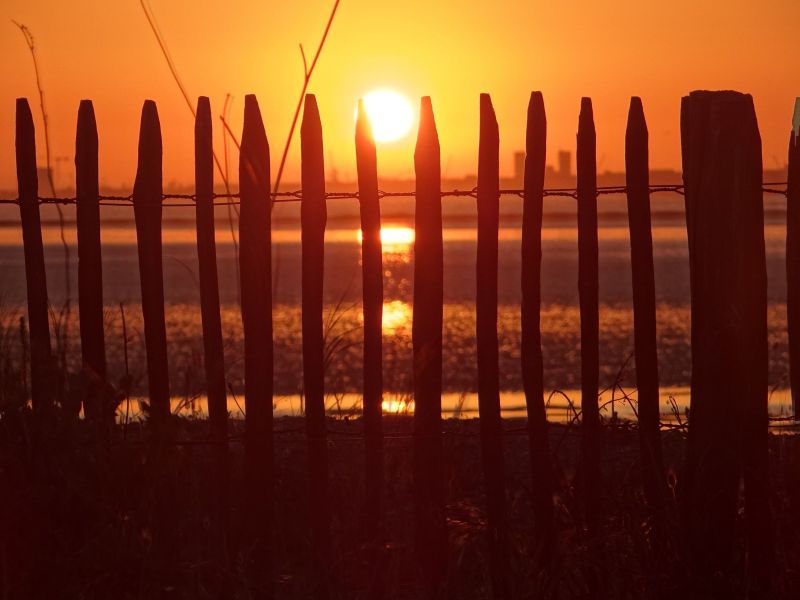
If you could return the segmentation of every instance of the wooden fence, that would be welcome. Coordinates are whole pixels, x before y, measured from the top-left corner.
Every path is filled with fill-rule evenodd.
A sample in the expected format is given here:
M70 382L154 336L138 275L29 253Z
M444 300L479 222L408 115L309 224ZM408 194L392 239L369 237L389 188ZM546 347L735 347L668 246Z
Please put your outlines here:
M767 423L766 386L766 302L760 142L751 97L731 92L701 93L685 97L682 112L684 175L687 210L692 286L693 375L686 513L693 528L692 548L713 570L726 560L735 515L726 509L715 513L707 501L723 490L729 499L743 473L752 512L746 516L763 528L748 527L751 562L757 570L769 557L769 511L764 499ZM416 554L430 598L441 589L447 569L448 549L442 446L443 239L440 149L431 100L423 97L415 156L416 184L413 336L414 446L413 466ZM244 328L246 505L254 520L248 539L257 549L253 566L268 587L270 575L273 489L273 356L269 145L255 96L246 97L239 169L239 193L226 199L239 202L241 312ZM497 330L499 199L499 133L491 99L481 95L477 190L477 362L482 463L486 492L492 588L495 597L508 598L506 542L507 527ZM318 596L326 596L331 523L326 500L329 479L324 398L323 263L326 208L322 131L316 98L308 94L301 129L302 183L301 203L303 376L315 563L319 566ZM521 306L522 372L527 405L535 536L544 547L553 542L555 485L547 439L540 325L542 229L547 122L542 95L535 91L529 103L523 197ZM662 515L667 493L660 438L655 291L652 248L647 128L641 100L632 98L625 141L626 188L630 231L639 430L644 494L655 516ZM599 527L601 421L598 407L599 331L596 142L591 99L581 101L577 146L577 210L581 349L582 431L579 487L584 501L584 521L590 534ZM375 147L363 106L359 105L355 139L362 235L364 354L365 521L373 539L381 540L384 486L381 332L383 292L378 178ZM163 195L161 130L156 105L147 100L142 111L137 174L132 198L137 232L151 420L157 439L169 439L170 398L164 306L161 222ZM195 125L196 211L201 314L219 520L225 529L229 470L226 392L214 230L214 163L209 99L199 98ZM104 402L105 365L98 173L98 135L91 101L80 103L76 144L76 193L79 260L79 312L83 368L92 384L84 402L85 418L106 421L113 418ZM17 173L26 269L33 411L45 414L54 403L53 367L39 204L33 121L27 100L19 99L16 120ZM787 264L791 379L795 409L800 387L800 152L793 133L789 152ZM720 410L720 382L729 377L724 388L738 397L735 411Z

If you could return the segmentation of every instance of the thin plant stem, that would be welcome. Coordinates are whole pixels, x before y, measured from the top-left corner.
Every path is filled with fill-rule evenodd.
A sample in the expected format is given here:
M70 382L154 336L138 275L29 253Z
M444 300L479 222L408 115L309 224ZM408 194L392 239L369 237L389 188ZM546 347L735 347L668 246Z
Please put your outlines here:
M326 41L341 0L335 0L322 36L310 66L308 66L305 53L302 44L300 44L300 51L303 62L304 76L303 83L293 117L290 129L283 151L277 174L273 191L276 194L279 190L281 181L291 143L308 86Z
M16 21L11 20L19 29L23 36L32 58L42 120L45 145L45 159L48 182L52 195L58 196L54 182L54 178L51 160L51 152L49 130L49 121L46 109L44 88L42 84L34 36L27 26ZM65 257L65 286L67 302L69 304L71 296L71 290L69 274L70 250L65 235L65 223L62 208L56 203L56 207L59 217L60 235Z
M148 0L140 0L140 4L150 27L154 35L172 76L187 106L193 117L196 117L196 109L180 76L170 53L164 37L160 29L150 6ZM212 150L212 154L215 165L220 175L223 179L226 189L229 190L229 184L227 175L216 153Z
M326 41L341 0L335 0L326 25L310 66L307 61L305 52L302 44L299 45L300 52L303 64L303 84L298 98L289 132L284 146L273 189L273 194L279 191L288 154L308 87L312 76ZM282 246L279 245L276 251L272 285L273 293L277 293L279 288L282 260Z
M124 303L120 301L119 305L121 320L123 339L123 349L125 372L125 390L124 388L126 406L124 423L123 428L123 439L127 439L127 430L129 421L130 409L130 396L129 392L130 386L129 357L128 359L128 340L126 320L124 308Z
M227 126L227 114L230 108L231 102L231 95L227 93L220 118L226 130L223 133L223 154L225 178L224 177L226 193L230 196L231 192L228 183L229 164L228 157L228 148L226 131L229 133L231 138L239 149L239 144L235 137ZM239 249L232 208L236 208L229 203L227 205L227 212L230 232L234 250L236 271L236 281L237 303L241 307L241 289L239 259ZM240 215L237 210L237 217Z
M148 0L140 0L140 5L150 28L154 35L171 74L192 116L196 118L196 109L182 80L156 19ZM229 107L231 96L227 94L221 117L224 128L223 135L224 159L224 165L212 148L212 155L216 168L222 179L227 195L231 196L231 190L228 165L226 130L239 149L239 143L227 125L226 115ZM239 253L232 212L239 216L239 210L237 206L229 204L227 209L231 236L234 251L237 274L236 280L237 292L237 303L241 305L241 298L239 276Z
M305 96L312 76L322 52L341 0L335 0L320 41L310 65L308 64L302 43L299 47L303 64L303 83L284 148L273 188L273 194L278 192L289 151ZM158 25L148 0L140 0L140 4L151 30L155 37L173 78L192 115L196 117L196 111L167 46L166 41ZM216 154L212 151L215 164L222 177L225 184L226 192L230 195L227 168L223 166ZM240 150L240 145L228 124L224 109L221 118L224 129L223 137L224 141L226 132ZM273 277L273 291L277 289L279 281L281 258L279 245L276 255L276 265ZM238 246L235 237L231 220L231 231L237 259L237 273L239 268L238 259ZM240 296L239 285L237 276L237 295L240 304ZM234 211L239 214L238 208L234 207Z
M51 157L51 152L49 130L49 121L46 109L45 94L41 78L34 36L27 26L16 21L11 20L19 29L31 54L38 93L45 145L45 160L46 172L51 193L54 198L58 196L55 185ZM59 320L63 326L64 330L63 344L59 343L57 351L62 373L66 373L66 359L68 339L68 331L71 312L70 250L65 233L65 224L63 211L60 205L55 204L59 221L60 238L64 255L64 272L65 302L60 311L58 319L54 319L56 326L57 342L59 342L58 333Z

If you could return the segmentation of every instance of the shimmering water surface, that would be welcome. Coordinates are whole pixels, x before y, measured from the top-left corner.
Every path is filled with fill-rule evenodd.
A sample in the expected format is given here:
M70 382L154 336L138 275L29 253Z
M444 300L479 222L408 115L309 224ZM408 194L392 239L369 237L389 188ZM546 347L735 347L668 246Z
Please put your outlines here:
M361 383L361 320L360 243L357 222L332 218L326 234L325 275L326 339L331 352L326 373L329 409L345 416L358 406ZM580 405L579 318L577 284L577 231L570 219L547 222L543 230L542 295L542 326L546 390L566 390L571 402ZM198 300L197 259L193 223L166 221L164 228L164 271L171 388L177 402L203 410L202 344ZM444 405L449 414L475 415L475 272L476 230L468 219L444 229L445 330L444 335ZM683 219L671 215L654 219L653 234L655 258L659 359L665 413L669 412L668 397L673 396L680 408L686 404L690 379L690 318L687 238ZM411 382L411 335L413 267L413 220L384 217L384 380L387 393L385 408L389 412L409 410ZM127 329L128 369L134 381L134 394L146 394L146 385L135 232L130 223L108 223L102 229L107 350L110 374L121 377L125 373L121 302L124 306ZM617 382L630 392L634 386L629 237L625 219L601 218L599 237L601 388ZM296 224L277 224L273 237L276 410L288 414L301 410L302 377L300 291L300 236ZM524 414L520 366L520 229L517 220L506 217L500 231L499 300L498 322L502 397L505 415ZM242 334L234 247L227 222L220 220L216 231L226 368L233 395L228 405L235 413L243 387ZM765 229L769 286L770 386L784 391L788 384L784 257L785 227L781 219L768 219ZM19 227L10 222L0 227L0 288L2 295L3 351L8 355L19 351L17 320L25 311L24 264ZM65 300L63 251L58 227L48 223L43 230L51 304L57 313ZM74 305L65 338L73 361L79 358L77 309ZM78 288L74 224L65 231L72 248L71 283L73 296ZM552 398L552 418L569 418L571 408L559 393ZM782 391L772 394L771 409L775 414L788 411L788 396ZM622 415L628 410L623 402L614 406Z

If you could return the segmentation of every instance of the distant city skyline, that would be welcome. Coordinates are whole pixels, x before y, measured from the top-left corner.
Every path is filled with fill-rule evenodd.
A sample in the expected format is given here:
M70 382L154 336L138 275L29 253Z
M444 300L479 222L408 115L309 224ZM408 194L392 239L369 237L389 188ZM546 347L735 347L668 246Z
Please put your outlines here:
M546 163L545 185L553 188L574 186L576 175L572 151L560 149L557 154L557 164ZM501 184L521 187L524 180L524 168L525 152L519 150L512 153L512 172L501 172ZM65 162L59 159L54 166L54 182L58 194L70 193L74 192L74 173L69 169L60 170ZM669 185L682 183L682 174L680 169L668 169L651 168L651 185ZM354 174L350 177L343 177L340 173L327 171L327 184L330 190L357 190L357 182ZM598 186L621 186L625 184L625 170L598 171ZM390 189L413 188L413 175L406 177L379 176L379 181L385 188L388 183ZM477 182L477 174L468 172L456 177L443 175L443 188L459 184L470 186ZM764 183L784 182L786 177L786 164L773 168L765 164L764 171ZM40 165L38 169L40 192L43 196L52 195L46 167ZM191 192L194 185L192 181L179 182L165 180L165 191ZM282 191L300 189L300 182L292 179L283 181ZM112 185L101 183L101 189L108 191L129 191L127 185ZM15 197L13 181L10 186L0 187L0 197ZM216 184L219 191L224 191L223 183L218 177ZM233 178L230 183L238 184Z
M350 0L343 2L308 90L317 95L324 129L327 173L341 180L354 180L353 112L358 99L377 89L393 89L407 98L417 113L420 96L431 95L441 141L443 176L457 178L476 171L479 93L491 93L500 129L502 174L514 174L513 152L524 146L526 109L530 90L543 90L548 119L548 162L557 166L559 150L574 152L580 97L592 97L596 123L598 172L622 170L626 118L630 96L641 95L650 132L650 165L655 169L680 169L679 116L681 97L694 89L736 89L753 94L762 137L764 168L783 167L797 86L787 68L788 57L800 55L800 38L794 31L800 19L800 2L779 0L756 6L749 0L708 1L568 3L464 0L409 0L400 4ZM191 183L193 175L193 121L137 2L6 0L0 7L0 79L0 189L15 187L14 98L29 97L34 112L40 161L44 159L44 141L31 55L12 19L28 26L34 35L50 125L51 150L62 180L70 181L78 102L87 97L95 103L100 139L100 178L105 186L130 187L134 179L140 111L146 97L156 100L164 134L164 182ZM277 168L303 78L298 42L312 53L324 26L331 4L325 0L284 3L227 2L222 12L216 2L197 0L188 11L183 3L152 0L152 8L192 103L200 93L211 97L216 151L222 155L222 127L218 118L228 93L233 97L229 115L231 129L240 136L244 94L257 94L271 146L273 170ZM412 178L416 121L406 137L378 147L379 173L387 178ZM299 131L292 143L285 179L299 180ZM232 171L236 170L236 152L231 150Z

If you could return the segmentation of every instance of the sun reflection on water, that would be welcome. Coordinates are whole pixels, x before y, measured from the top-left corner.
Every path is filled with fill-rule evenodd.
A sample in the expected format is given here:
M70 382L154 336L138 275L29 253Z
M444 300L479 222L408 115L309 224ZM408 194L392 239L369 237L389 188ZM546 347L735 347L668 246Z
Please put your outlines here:
M382 412L388 414L413 414L414 410L414 401L403 397L392 396L386 397L386 395L382 401Z
M396 334L411 326L412 318L412 311L410 305L406 302L398 300L384 302L383 308L382 323L382 329L385 334Z
M413 228L404 226L382 226L380 235L383 253L401 253L408 252L415 239L415 232ZM363 238L360 228L357 232L357 238L360 245Z
M399 300L385 301L382 308L382 330L385 335L403 335L409 333L412 323L412 309L409 303ZM363 323L363 314L359 314L359 320Z

